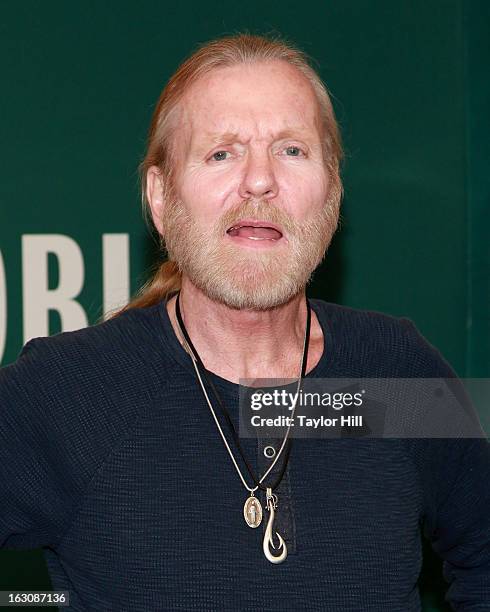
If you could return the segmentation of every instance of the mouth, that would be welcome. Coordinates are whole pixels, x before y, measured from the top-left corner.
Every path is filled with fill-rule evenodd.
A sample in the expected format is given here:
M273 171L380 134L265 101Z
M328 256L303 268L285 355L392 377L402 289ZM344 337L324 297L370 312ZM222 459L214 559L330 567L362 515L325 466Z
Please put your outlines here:
M267 241L278 242L283 236L282 228L266 221L247 220L242 220L235 224L227 230L227 234L231 237L240 238L257 241Z

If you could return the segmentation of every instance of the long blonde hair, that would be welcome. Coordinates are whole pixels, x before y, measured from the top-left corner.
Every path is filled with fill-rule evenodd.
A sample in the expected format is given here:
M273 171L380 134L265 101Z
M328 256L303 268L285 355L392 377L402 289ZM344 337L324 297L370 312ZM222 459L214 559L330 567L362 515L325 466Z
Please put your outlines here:
M167 83L160 96L153 114L148 135L146 154L139 167L143 216L150 230L154 231L150 207L146 195L148 169L153 165L160 169L164 193L164 201L170 201L175 196L174 185L174 174L177 162L174 144L174 134L178 127L179 105L187 89L200 78L215 69L241 64L278 60L285 61L299 69L312 85L320 108L324 160L340 200L342 190L339 168L343 155L340 134L327 88L311 65L308 56L282 37L239 33L213 40L202 45L183 62ZM110 315L110 319L129 309L147 307L159 302L170 294L181 289L181 274L175 261L167 260L156 264L149 279L137 292L127 305ZM160 247L164 253L164 241L160 235Z

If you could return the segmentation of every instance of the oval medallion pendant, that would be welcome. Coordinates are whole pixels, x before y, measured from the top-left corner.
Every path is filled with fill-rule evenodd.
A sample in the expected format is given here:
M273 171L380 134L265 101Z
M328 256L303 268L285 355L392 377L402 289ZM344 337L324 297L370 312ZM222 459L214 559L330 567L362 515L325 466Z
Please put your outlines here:
M243 512L244 518L248 526L252 528L257 528L261 524L262 518L262 507L259 499L252 495L245 501Z

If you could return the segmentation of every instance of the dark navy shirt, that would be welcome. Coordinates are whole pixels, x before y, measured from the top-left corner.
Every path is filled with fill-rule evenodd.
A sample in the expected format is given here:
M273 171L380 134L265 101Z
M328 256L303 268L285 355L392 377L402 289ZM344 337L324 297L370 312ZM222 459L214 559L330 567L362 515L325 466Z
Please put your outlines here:
M402 440L398 439L294 439L286 473L278 488L277 529L285 539L289 553L285 563L275 565L266 560L261 547L266 520L258 529L249 529L243 518L243 505L248 494L237 475L197 381L191 360L176 338L163 301L152 307L131 310L112 320L80 330L30 340L15 363L0 369L0 548L43 548L54 590L70 590L70 606L63 610L86 611L224 610L409 612L421 610L417 584L422 561L421 536L427 537L444 562L448 599L456 610L490 610L490 446L485 439ZM307 377L454 377L454 372L409 320L312 299L311 304L324 331L324 355ZM241 438L241 443L250 465L261 475L272 461L263 452L266 445L278 446L275 439ZM209 373L237 427L238 385Z

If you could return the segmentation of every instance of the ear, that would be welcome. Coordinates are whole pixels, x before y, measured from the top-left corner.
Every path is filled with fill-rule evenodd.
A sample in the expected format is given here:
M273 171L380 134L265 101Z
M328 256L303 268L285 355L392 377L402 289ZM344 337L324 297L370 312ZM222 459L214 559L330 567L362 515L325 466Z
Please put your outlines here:
M164 204L163 199L163 189L161 173L160 169L156 166L152 166L147 170L146 183L146 195L151 211L153 222L160 235L162 235L162 224L163 208Z

